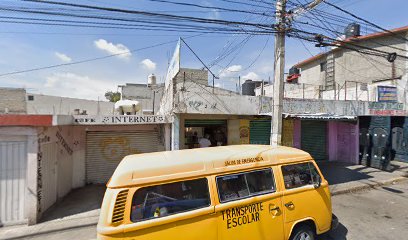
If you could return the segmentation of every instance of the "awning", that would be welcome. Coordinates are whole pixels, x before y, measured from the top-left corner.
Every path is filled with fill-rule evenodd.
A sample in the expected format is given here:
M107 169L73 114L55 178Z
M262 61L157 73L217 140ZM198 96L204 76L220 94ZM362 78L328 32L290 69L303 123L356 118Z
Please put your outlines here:
M324 113L308 114L292 114L284 113L283 116L285 118L297 118L301 119L320 120L331 120L350 121L357 121L358 117L357 116L337 115Z

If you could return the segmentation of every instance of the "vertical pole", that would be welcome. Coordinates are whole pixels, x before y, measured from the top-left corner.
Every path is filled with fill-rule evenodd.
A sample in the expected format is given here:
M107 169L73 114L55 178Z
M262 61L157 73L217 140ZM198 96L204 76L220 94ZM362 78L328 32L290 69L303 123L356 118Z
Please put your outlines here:
M302 96L304 100L305 98L305 83L302 83Z
M153 90L153 103L152 110L154 116L155 114L155 90Z
M369 87L367 85L367 101L370 101L369 92Z
M286 4L287 0L277 0L276 7L277 33L275 34L274 69L274 80L273 105L272 119L271 136L271 140L270 142L272 146L277 146L281 145L282 135L282 125L283 95L283 91L285 59L285 20Z
M264 80L262 80L261 91L261 96L265 95L264 94Z
M345 87L344 91L345 91L344 97L345 99L343 100L347 100L347 82L346 80L344 85Z
M239 87L239 91L240 95L242 94L241 85L241 78L239 75L238 83Z
M355 90L356 98L355 97L356 101L360 100L358 98L358 82L355 82L356 88Z
M214 95L215 80L215 78L213 74L212 85L212 91Z

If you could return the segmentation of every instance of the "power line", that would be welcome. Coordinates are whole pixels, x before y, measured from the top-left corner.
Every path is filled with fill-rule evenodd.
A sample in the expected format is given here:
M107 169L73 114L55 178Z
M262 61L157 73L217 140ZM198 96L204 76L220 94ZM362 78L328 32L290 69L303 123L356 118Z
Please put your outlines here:
M105 56L101 57L86 59L84 60L67 63L52 65L43 67L39 67L30 69L22 70L11 72L0 74L0 77L24 73L36 71L48 69L61 67L65 66L76 65L89 62L106 59L131 53L135 52L149 49L177 42L177 40L171 40L173 41L169 41L141 48L131 50ZM196 37L201 35L203 34L192 36L188 38Z
M194 55L203 65L211 74L214 78L218 78L207 66L201 59L194 51L185 41L183 38L180 38L180 39L188 48Z
M212 6L207 6L196 4L191 3L179 2L167 0L147 0L153 2L157 2L171 4L184 6L188 6L202 8L216 10L221 10L229 12L236 12L243 13L256 14L264 16L270 16L269 14L267 15L264 13L258 13L244 10L234 9L225 8Z
M326 1L323 1L324 3L345 13L349 15L366 23L371 25L388 33L389 33L397 38L401 39L405 41L408 41L408 38L404 37L393 32L378 25L369 21L354 14L335 5Z

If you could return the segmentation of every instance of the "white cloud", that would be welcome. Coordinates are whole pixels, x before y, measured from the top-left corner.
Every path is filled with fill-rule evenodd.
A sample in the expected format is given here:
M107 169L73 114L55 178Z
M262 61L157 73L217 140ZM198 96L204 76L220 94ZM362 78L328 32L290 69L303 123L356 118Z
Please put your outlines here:
M260 76L254 72L250 72L245 75L241 77L243 78L241 79L246 80L248 79L253 80L261 80Z
M144 68L148 70L153 71L156 69L156 63L149 59L144 59L144 60L140 62Z
M218 19L220 18L220 14L219 10L215 9L212 9L209 13L208 18L211 19Z
M68 63L72 61L72 58L71 58L65 54L64 53L56 52L55 52L55 56L63 62Z
M217 9L211 9L210 12L209 12L207 17L211 19L219 19L220 17L220 11ZM202 1L202 5L209 7L213 7L215 6L211 3L207 1Z
M99 39L99 40L94 41L94 43L97 48L102 50L110 54L121 54L116 57L118 57L124 59L129 59L131 56L130 50L124 45L119 43L117 44L112 43L107 41L103 39Z
M234 74L236 75L236 73L242 70L242 66L240 65L233 65L231 66L226 69L220 71L220 77L226 77L230 76Z
M105 92L115 87L117 83L96 79L90 77L67 72L69 73L56 73L51 75L46 78L46 81L42 90L44 94L48 94L58 96L62 96L74 98L81 98L97 100L98 98L105 101L104 94Z

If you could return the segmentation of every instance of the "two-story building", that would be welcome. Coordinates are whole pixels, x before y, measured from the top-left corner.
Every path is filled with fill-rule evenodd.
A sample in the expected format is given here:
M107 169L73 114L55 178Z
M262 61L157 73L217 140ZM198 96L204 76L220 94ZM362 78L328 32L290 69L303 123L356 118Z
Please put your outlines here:
M312 145L321 142L326 144L317 148L311 147L310 152L318 151L322 157L327 151L341 148L345 145L352 149L357 145L359 157L357 162L382 168L378 163L386 159L408 160L408 123L407 117L408 65L408 43L405 39L408 35L408 27L393 29L389 31L360 36L359 26L355 24L353 33L345 31L345 37L341 38L327 51L302 61L292 67L290 71L284 86L284 99L301 99L305 101L333 101L346 103L353 101L366 105L366 111L358 111L358 121L347 121L335 119L322 119L318 117L289 114L300 126L300 135L316 142ZM273 85L265 85L263 93L272 96ZM326 139L337 138L337 144L333 145ZM302 149L308 150L307 141L301 144ZM350 150L337 151L341 157ZM321 114L330 114L327 109L321 109ZM358 134L357 142L349 140ZM257 88L257 94L261 94L261 89ZM305 114L310 109L304 108ZM390 54L377 54L381 52Z

